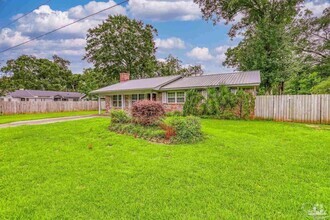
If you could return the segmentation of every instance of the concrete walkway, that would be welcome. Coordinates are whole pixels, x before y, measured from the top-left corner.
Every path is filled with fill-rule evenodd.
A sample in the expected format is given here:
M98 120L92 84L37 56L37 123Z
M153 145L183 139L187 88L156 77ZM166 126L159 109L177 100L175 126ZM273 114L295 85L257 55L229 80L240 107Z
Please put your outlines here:
M4 124L0 124L0 128L4 128L15 127L25 125L35 125L48 124L62 122L79 120L93 118L97 117L99 116L92 115L89 115L85 116L74 116L66 117L52 118L33 120L21 121Z

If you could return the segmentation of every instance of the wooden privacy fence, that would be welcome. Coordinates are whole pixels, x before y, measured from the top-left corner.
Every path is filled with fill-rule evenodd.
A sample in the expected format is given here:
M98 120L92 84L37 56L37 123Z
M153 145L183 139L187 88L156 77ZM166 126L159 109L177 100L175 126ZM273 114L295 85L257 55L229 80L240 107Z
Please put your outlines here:
M54 112L75 111L81 111L98 110L98 101L0 101L0 114L13 114L36 113L45 113Z
M330 95L275 95L273 96L257 96L255 106L255 118L264 119L268 119L282 121L289 121L311 123L321 123L330 124Z

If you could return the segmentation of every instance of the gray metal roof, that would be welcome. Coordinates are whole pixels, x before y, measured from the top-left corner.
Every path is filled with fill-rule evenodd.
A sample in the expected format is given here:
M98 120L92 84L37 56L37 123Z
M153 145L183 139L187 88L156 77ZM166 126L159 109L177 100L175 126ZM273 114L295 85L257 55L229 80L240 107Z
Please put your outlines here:
M76 92L70 92L52 91L34 90L16 90L16 91L8 93L8 96L10 96L14 98L30 98L41 97L46 98L50 97L59 96L65 98L79 98L83 96L84 96L84 94Z
M91 92L93 94L101 94L119 92L125 91L144 90L169 90L182 89L197 88L201 88L224 85L235 86L251 86L260 84L260 71L247 71L245 72L240 72L217 74L211 74L199 76L183 77L179 75L162 77L148 78L144 79L130 80L105 87Z
M199 76L191 77L184 77L162 87L161 90L172 90L177 89L194 88L198 88L211 87L223 85L232 86L257 85L259 85L261 81L260 80L260 71L247 71L245 72L224 73L222 74L211 74Z
M130 80L123 82L122 82L105 87L91 92L93 94L100 94L110 92L122 91L131 90L157 90L162 86L165 84L169 83L182 77L179 75L173 75L175 76L156 77L152 78L138 79L134 80Z

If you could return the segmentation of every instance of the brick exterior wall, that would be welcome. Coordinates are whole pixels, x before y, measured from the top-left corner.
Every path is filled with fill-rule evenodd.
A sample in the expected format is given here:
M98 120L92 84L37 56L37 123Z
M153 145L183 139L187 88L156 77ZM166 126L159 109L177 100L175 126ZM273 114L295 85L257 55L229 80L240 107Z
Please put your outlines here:
M165 109L166 112L177 111L183 111L183 104L177 104L173 103L173 104L164 103L163 105Z
M105 96L105 107L106 113L109 113L110 111L110 96Z
M183 105L185 104L171 103L163 103L164 107L166 112L177 111L183 111ZM124 110L130 112L131 104L131 100L130 95L124 95L125 101L125 105ZM105 102L106 112L108 113L111 109L110 104L111 100L109 96L106 96L105 98ZM250 93L254 95L256 94L256 88L245 88L244 91ZM162 92L158 92L157 95L157 99L155 99L159 102L162 102ZM120 107L118 108L112 108L115 109L123 109Z

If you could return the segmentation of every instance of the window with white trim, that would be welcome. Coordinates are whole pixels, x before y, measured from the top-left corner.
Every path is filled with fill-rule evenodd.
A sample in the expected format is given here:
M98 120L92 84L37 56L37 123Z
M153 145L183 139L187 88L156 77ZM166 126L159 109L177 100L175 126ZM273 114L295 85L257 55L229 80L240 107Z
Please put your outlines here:
M122 99L121 95L113 95L112 98L112 106L115 107L122 107Z
M168 92L167 95L167 102L170 103L175 103L176 101L176 97L175 99L176 95L175 92Z
M184 103L185 101L185 93L183 92L177 92L176 95L176 102L179 103Z
M136 101L145 99L145 94L132 94L131 97L132 103L133 105Z
M237 89L233 88L230 89L231 93L236 94L237 93Z

